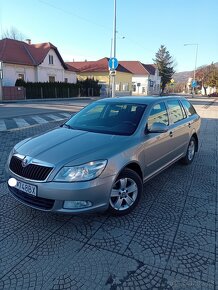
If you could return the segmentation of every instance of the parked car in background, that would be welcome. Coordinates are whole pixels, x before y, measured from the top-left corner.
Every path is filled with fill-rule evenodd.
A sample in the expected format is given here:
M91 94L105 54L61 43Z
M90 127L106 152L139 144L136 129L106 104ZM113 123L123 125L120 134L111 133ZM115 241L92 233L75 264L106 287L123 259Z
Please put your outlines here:
M110 98L97 101L87 106L60 127L41 135L21 141L14 147L9 156L7 165L9 176L8 184L11 194L19 201L31 207L45 211L50 211L66 213L76 213L108 210L115 215L127 214L134 209L140 200L143 190L143 183L150 179L180 159L185 164L189 164L193 161L195 154L198 150L198 134L200 126L200 118L189 101L181 97L123 97L121 98Z

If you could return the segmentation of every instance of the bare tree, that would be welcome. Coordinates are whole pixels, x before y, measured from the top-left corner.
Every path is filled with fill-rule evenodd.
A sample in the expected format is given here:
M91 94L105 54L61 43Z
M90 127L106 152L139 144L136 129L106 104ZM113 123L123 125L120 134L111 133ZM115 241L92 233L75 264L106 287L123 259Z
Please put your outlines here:
M16 40L18 40L22 41L26 39L27 37L17 29L14 27L9 28L11 29L6 29L2 34L2 39L4 38L8 38Z
M196 79L200 82L204 89L205 93L206 96L207 92L207 88L208 86L213 87L218 87L218 70L216 66L212 63L211 65L206 65L199 68L198 69L196 73Z

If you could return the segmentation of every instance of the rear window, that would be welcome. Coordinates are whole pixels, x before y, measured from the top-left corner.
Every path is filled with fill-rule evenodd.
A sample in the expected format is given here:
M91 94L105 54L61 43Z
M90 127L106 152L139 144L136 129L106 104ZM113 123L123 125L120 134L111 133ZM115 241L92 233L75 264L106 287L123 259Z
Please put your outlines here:
M186 111L188 116L192 116L192 115L196 114L196 111L190 102L186 100L181 100L182 104Z
M174 123L176 123L184 119L185 118L184 113L180 104L178 100L170 100L172 101L167 101L168 106L171 118L171 121Z

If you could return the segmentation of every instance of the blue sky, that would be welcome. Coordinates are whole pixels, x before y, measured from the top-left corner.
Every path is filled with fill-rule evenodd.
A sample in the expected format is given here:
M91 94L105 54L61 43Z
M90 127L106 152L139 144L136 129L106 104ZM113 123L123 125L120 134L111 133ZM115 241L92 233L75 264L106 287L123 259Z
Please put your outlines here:
M137 60L147 63L151 63L161 45L165 45L177 64L176 71L194 70L196 46L184 46L185 43L199 43L197 66L218 62L218 0L128 0L117 0L117 60ZM110 56L112 34L113 30L113 10L114 0L23 0L19 1L15 0L6 1L0 0L0 20L1 32L14 27L31 39L32 43L49 42L53 43L58 49L65 61L96 60L106 56Z

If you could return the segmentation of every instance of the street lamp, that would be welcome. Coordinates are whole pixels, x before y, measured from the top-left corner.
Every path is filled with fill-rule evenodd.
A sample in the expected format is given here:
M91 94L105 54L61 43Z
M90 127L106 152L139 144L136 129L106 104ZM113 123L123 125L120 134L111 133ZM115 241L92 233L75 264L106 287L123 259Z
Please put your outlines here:
M187 43L189 44L184 44L184 46L196 46L196 50L195 61L194 73L193 80L195 83L195 79L196 71L197 63L198 49L198 44L196 43ZM192 92L193 96L194 94L195 90L194 92L194 87L192 87Z

